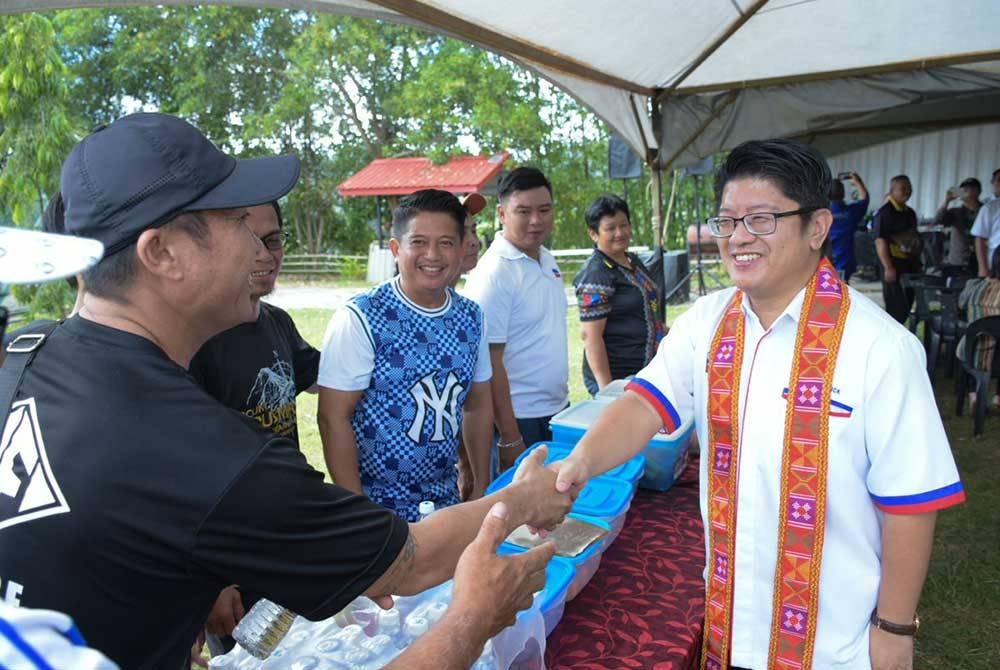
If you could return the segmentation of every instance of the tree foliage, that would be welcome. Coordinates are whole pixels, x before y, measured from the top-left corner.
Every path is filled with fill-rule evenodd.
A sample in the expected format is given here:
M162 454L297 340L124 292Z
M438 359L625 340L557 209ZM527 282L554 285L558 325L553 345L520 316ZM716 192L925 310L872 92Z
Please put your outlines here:
M0 25L0 204L0 213L4 213L17 225L32 225L47 201L47 194L57 188L60 166L75 137L68 103L67 69L58 52L55 33L49 19L36 13L5 18Z
M301 180L283 209L298 251L361 253L373 236L374 198L341 198L336 186L374 158L421 155L440 162L455 154L511 152L507 167L532 163L545 171L553 182L558 213L551 247L588 247L583 214L590 201L600 193L627 189L638 243L652 242L649 172L627 186L607 179L607 130L602 122L566 94L515 63L471 45L407 26L322 13L218 6L70 10L51 14L63 79L84 128L138 109L156 109L186 117L226 150L247 156L279 151L299 154L303 167ZM490 215L483 213L481 225L490 228Z

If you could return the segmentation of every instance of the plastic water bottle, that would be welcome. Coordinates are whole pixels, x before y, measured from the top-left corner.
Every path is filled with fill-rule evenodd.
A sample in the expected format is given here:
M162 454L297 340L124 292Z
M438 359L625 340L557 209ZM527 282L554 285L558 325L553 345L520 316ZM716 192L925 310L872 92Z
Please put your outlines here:
M419 503L418 508L419 518L421 521L425 519L435 512L435 502L428 500L426 500Z
M269 657L287 633L297 617L295 613L267 599L260 599L251 609L235 628L233 632L233 637L243 649L257 659L265 659Z

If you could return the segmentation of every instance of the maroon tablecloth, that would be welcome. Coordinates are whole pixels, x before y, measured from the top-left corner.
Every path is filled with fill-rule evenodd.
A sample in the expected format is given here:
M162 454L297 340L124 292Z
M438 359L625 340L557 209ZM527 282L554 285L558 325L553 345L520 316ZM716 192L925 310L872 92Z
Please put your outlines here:
M704 555L703 530L698 507L697 464L696 459L670 490L662 493L640 489L634 498L622 532L606 553L595 576L574 600L566 605L565 614L547 641L546 666L550 669L620 670L624 668L645 668L659 670L679 670L698 667L704 610Z

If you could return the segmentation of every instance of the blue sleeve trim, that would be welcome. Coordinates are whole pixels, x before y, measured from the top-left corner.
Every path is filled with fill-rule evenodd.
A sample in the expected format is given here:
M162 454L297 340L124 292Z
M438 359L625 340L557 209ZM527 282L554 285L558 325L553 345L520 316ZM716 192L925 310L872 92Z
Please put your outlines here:
M874 501L881 505L888 506L909 505L928 502L954 495L963 491L963 487L960 481L947 486L930 491L918 494L902 496L877 496L873 494L871 496Z
M665 421L663 422L669 433L675 431L682 423L678 413L674 407L665 396L661 393L659 389L645 379L635 378L626 386L638 386L644 391L643 395L657 404L662 411L661 414L665 414L664 418L669 417L670 422Z

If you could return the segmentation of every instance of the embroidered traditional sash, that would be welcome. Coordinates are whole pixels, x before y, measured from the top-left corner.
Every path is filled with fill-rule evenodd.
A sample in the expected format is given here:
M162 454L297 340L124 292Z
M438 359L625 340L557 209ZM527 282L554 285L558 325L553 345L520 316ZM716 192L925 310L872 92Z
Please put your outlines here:
M785 419L779 535L768 668L794 670L811 667L818 610L819 580L825 522L829 417L833 374L850 299L834 268L825 258L807 285L796 340ZM744 333L742 293L737 290L727 308L713 338L708 367L709 456L708 491L709 577L707 587L702 669L726 670L730 665L739 457L739 395Z

